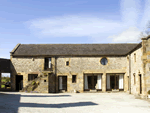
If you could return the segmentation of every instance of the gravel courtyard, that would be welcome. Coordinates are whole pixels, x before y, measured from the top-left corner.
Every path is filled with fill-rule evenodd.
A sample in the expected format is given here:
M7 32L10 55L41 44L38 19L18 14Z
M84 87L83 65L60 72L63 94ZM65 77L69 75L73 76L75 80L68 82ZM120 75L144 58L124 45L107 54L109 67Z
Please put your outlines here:
M49 94L31 93L29 93L9 92L0 92L0 113L133 113L131 112L140 113L150 113L150 102L143 100L139 99L135 99L133 95L125 94L127 93L79 93L75 94L69 93Z

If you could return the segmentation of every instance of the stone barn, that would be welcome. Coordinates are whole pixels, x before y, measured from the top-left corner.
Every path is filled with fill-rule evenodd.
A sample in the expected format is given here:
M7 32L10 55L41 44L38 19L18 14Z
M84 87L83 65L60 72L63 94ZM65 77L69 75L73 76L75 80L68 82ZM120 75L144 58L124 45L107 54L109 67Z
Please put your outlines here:
M12 64L11 66L12 74L11 72L12 80L12 84L13 82L12 89L15 90L21 90L26 87L34 81L38 81L39 85L34 89L40 92L46 93L63 92L81 92L79 93L86 92L109 92L114 91L118 92L122 91L136 95L138 95L143 98L147 96L147 91L150 90L150 35L146 38L142 38L142 41L139 43L126 43L104 44L17 44L15 48L10 52L10 59Z

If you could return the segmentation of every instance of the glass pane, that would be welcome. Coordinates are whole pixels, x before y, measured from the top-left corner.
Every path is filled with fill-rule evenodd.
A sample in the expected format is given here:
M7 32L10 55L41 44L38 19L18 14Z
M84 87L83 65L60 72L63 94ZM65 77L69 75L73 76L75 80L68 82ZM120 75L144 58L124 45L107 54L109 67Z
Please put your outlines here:
M101 64L104 65L108 64L106 63L108 62L106 58L102 58L101 60Z

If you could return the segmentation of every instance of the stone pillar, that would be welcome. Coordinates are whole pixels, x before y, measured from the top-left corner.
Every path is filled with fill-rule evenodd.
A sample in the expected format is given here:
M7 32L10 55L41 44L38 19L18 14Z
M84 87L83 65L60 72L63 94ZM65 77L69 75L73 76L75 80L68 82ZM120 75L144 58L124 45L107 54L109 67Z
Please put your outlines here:
M52 57L51 60L53 73L55 73L55 67L56 69L55 64L56 66L55 62L56 64L55 59L56 61L55 57Z
M102 92L106 92L106 73L103 73L102 78Z
M56 91L54 92L58 93L59 91L59 79L58 81L59 76L58 75L54 75L56 76Z
M71 90L72 78L71 74L69 72L69 75L67 77L67 92L71 92Z

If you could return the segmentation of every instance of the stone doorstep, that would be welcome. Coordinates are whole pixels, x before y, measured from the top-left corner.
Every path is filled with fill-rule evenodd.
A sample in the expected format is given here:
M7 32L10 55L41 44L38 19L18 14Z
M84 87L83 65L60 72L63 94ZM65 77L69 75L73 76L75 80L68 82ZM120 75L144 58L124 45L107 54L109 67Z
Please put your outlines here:
M63 93L67 92L64 90L59 91L62 93Z
M119 92L119 89L112 89L112 92Z
M135 95L135 99L141 99L141 96L139 95Z
M90 93L96 93L97 91L98 90L94 90L90 89Z

